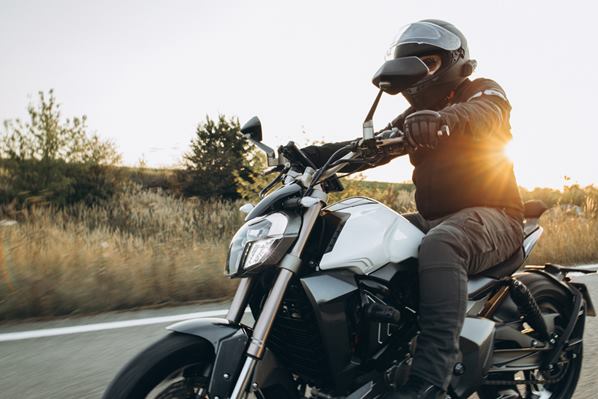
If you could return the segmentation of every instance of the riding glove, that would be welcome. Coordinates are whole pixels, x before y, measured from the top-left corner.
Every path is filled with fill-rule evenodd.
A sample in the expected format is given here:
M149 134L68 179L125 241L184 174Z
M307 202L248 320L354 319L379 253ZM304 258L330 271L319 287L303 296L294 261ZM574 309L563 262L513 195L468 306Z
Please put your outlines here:
M404 119L404 124L405 136L409 145L412 149L416 149L420 147L424 147L432 149L436 147L439 141L439 137L444 135L448 136L449 132L446 127L446 123L442 115L438 112L430 110L423 110L412 113Z

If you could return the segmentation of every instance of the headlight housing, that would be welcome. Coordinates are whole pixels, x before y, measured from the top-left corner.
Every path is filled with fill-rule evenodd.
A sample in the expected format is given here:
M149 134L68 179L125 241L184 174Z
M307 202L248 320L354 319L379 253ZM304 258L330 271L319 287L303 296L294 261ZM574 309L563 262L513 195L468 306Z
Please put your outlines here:
M277 264L285 254L298 235L300 227L300 216L292 215L281 212L277 212L269 215L249 220L237 231L230 244L227 260L226 273L231 276L248 273L254 271L259 267Z

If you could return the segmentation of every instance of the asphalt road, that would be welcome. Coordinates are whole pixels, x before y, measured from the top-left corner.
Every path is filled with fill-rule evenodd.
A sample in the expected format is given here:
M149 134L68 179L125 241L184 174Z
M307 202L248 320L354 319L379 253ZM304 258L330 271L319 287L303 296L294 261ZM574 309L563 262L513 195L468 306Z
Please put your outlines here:
M59 334L70 331L68 327L85 326L92 324L151 318L225 309L227 304L213 304L204 306L195 305L165 309L105 314L98 316L48 322L28 323L0 326L0 399L37 399L100 398L104 389L115 374L126 362L141 350L165 334L164 326L170 325L172 321L113 329L25 339L2 341L2 336L6 339L11 337L4 334L26 331L38 332L43 329L68 328L64 330L55 330L49 332ZM584 368L574 399L588 399L598 397L593 370L598 366L598 318L588 318L585 336ZM598 304L598 276L583 277Z

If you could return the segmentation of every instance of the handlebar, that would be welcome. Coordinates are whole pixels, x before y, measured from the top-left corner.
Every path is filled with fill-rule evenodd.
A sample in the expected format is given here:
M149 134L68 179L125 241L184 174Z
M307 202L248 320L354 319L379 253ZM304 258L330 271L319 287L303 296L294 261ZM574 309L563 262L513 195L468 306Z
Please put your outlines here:
M333 176L343 168L346 164L364 157L371 159L377 157L385 158L388 156L397 157L406 154L406 143L402 131L394 137L390 138L383 138L379 136L367 141L362 139L357 140L349 145L337 150L322 167L316 173L310 188L319 183ZM352 150L337 160L333 160L339 153L348 149Z
M319 179L320 181L325 180L330 177L334 175L339 171L345 166L346 162L338 162L338 164L334 166L330 167L324 171ZM341 161L349 161L358 158L359 153L357 152L350 152L338 160Z
M369 140L358 139L339 149L331 156L320 169L291 141L287 145L279 147L278 151L287 166L280 164L272 169L272 173L278 171L279 175L259 193L261 198L271 189L291 170L298 171L293 167L299 167L298 176L303 174L306 168L311 168L313 175L307 188L309 193L317 184L322 184L322 188L327 192L342 191L342 185L336 174L344 168L347 164L356 163L372 165L381 160L390 157L398 157L407 153L407 146L402 132L393 130L391 135L380 134ZM346 154L337 159L342 152Z

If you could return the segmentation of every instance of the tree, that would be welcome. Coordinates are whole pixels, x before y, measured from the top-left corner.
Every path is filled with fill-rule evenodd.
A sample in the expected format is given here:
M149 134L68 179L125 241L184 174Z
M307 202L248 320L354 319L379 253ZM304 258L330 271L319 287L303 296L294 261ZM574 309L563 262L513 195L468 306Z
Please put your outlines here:
M259 202L259 194L262 189L268 185L275 175L266 176L262 173L267 167L265 154L255 148L251 148L245 155L246 161L249 167L245 169L250 171L248 176L242 177L238 172L235 175L237 186L237 191L241 198L253 202Z
M118 163L120 158L113 144L87 132L86 116L63 119L52 89L47 95L39 91L39 103L28 105L29 122L4 120L4 132L0 133L0 202L4 203L16 201L20 203L35 202L49 202L60 205L81 201L92 203L108 198L116 191L117 181L112 166Z
M243 181L252 182L252 170L247 158L248 150L248 142L239 134L240 128L238 119L234 117L228 119L223 115L219 115L217 122L208 117L197 126L195 138L191 141L191 149L184 157L186 168L183 178L183 191L185 195L203 197L218 197L231 200L240 198L239 189L239 182L236 176Z

